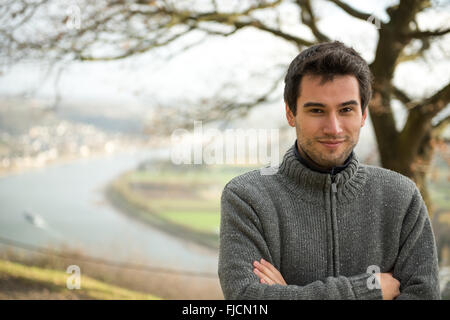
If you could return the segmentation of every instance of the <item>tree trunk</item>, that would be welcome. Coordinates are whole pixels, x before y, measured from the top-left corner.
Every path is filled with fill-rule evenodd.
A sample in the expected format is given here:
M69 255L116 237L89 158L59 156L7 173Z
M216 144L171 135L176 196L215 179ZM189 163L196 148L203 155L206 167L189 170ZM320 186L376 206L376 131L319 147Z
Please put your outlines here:
M434 145L432 142L433 140L431 127L426 133L424 137L421 142L415 161L411 165L412 176L411 177L416 183L421 193L427 207L430 218L430 220L433 216L434 211L427 184L428 173L430 172L431 163L434 152Z
M374 96L369 106L369 110L374 128L382 167L398 172L412 179L416 184L419 189L427 207L430 218L433 216L433 208L427 186L427 178L430 167L434 149L431 124L425 127L425 131L423 135L419 135L403 136L395 127L395 120L393 117L390 103L391 99L390 84L386 80L384 83L374 82ZM410 149L413 144L419 144L413 153ZM411 141L420 138L420 142Z

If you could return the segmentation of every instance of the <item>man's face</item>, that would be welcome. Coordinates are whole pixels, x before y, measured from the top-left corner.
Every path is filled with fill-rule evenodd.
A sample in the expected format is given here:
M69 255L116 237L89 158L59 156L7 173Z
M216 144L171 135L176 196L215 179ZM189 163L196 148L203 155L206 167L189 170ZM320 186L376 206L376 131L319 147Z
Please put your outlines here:
M361 111L359 88L357 79L351 75L335 76L332 81L321 83L323 77L312 75L304 75L301 80L299 94L297 101L297 111L295 117L286 103L286 115L290 126L295 127L299 146L299 152L303 157L305 152L314 162L324 168L329 168L343 164L357 143L359 138L360 129L364 125L367 114L367 107L363 115Z

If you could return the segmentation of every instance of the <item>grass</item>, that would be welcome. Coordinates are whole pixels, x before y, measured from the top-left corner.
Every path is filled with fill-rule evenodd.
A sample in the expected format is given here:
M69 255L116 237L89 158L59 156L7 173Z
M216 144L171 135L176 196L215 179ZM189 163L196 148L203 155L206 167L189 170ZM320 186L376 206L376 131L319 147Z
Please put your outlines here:
M111 300L115 299L124 300L154 300L159 298L155 296L126 289L97 280L85 275L81 275L81 285L80 289L69 290L66 286L67 280L71 275L63 271L32 266L28 266L18 263L4 260L0 260L0 294L4 294L9 298L28 299L33 294L29 291L38 291L37 297L42 297L38 292L46 292L46 296L61 299L92 299Z
M203 231L207 231L211 232L218 233L219 226L220 222L220 215L215 212L200 212L178 211L167 211L161 214L164 218L171 222L182 225L188 221L191 228L195 230Z
M217 213L217 210L219 210L219 201L217 197L218 195L220 198L220 192L217 192L217 194L211 196L212 199L184 199L168 198L161 198L161 197L157 199L153 198L147 198L142 200L149 201L148 208L152 209L160 214L163 214L167 212L172 212L175 210L181 210L186 212L190 212L194 211L199 212L213 212ZM141 197L141 194L136 196Z
M153 182L159 182L167 184L176 184L180 183L180 177L182 177L182 182L185 184L207 184L216 183L225 185L230 179L240 174L257 168L253 166L210 166L172 166L162 164L164 165L155 165L155 170L151 170L139 171L141 170L132 171L128 177L130 182L140 182L144 183Z
M190 166L179 167L168 164L155 164L154 170L137 170L124 173L111 183L109 193L109 198L114 203L140 219L162 228L170 232L190 239L213 248L218 248L218 234L220 222L220 201L221 193L226 183L236 176L253 169L255 167L215 166L202 167Z
M168 217L154 211L154 208L150 207L146 199L138 197L128 190L127 188L120 190L114 184L107 188L106 195L111 203L123 212L145 223L148 223L172 235L178 236L184 239L188 239L192 241L212 249L217 250L219 245L219 240L216 232L212 232L203 226L201 229L195 228L195 224L191 221L187 225L186 220L175 222ZM180 214L183 214L180 209Z

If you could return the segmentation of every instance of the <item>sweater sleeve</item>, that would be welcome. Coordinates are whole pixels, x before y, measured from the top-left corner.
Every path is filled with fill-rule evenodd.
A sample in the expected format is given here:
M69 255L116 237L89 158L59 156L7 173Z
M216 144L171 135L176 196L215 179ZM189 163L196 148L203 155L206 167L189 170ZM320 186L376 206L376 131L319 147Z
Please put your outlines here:
M431 300L441 300L438 272L439 274L437 251L433 232L427 209L418 189L415 187L415 192L403 222L402 229L400 235L400 249L394 267L393 276L400 281L400 294L395 300L408 300L412 299Z
M258 299L309 300L336 299L352 299L356 300L377 299L382 299L381 290L376 288L370 289L367 283L372 275L367 273L348 277L341 276L337 277L329 277L322 280L318 280L304 286L290 285L273 285L261 284L257 275L253 273L253 261L263 258L274 265L268 247L264 238L262 226L255 210L234 191L227 187L222 192L221 207L220 242L218 275L225 299L249 299L254 300Z

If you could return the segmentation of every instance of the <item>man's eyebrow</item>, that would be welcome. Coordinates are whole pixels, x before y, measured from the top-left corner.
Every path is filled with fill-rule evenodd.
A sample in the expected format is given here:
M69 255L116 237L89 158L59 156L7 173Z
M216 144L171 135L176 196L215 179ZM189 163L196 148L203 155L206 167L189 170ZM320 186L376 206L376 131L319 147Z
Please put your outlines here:
M344 102L339 105L340 106L354 105L358 105L358 102L354 100L351 100Z
M302 106L305 107L325 107L328 105L318 102L307 102ZM354 105L358 105L358 102L354 100L348 100L350 101L346 101L338 105L342 107L343 106Z
M316 102L307 102L302 106L305 107L326 107L326 105L322 103Z

